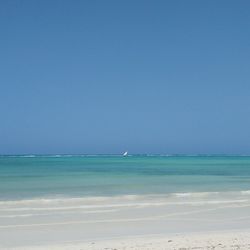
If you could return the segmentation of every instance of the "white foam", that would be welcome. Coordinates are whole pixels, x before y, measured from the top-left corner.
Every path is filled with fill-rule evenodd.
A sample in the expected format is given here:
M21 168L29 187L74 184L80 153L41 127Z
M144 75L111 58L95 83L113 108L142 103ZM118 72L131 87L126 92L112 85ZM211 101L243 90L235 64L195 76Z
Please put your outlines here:
M21 155L23 156L19 156L19 157L28 158L32 158L37 156L35 155Z
M47 216L56 215L56 216L60 215L71 214L75 214L75 211L67 211L59 212L57 211L53 213L52 212L46 213L32 213L20 214L16 214L0 215L0 218L12 218L25 217L42 216ZM116 209L105 209L101 210L95 210L83 211L79 211L78 214L90 214L105 213L109 213L119 211ZM15 211L17 210L13 210L11 211Z
M241 191L241 194L244 195L250 195L250 190L245 190L247 191Z
M228 192L188 192L186 193L173 193L174 196L182 198L180 197L201 197L214 196L216 195L230 193Z
M98 207L113 206L111 205L120 206L133 206L143 204L179 204L187 202L194 203L198 203L202 198L202 202L210 202L214 200L219 201L233 201L246 200L247 196L250 195L250 190L244 190L246 191L214 192L192 192L180 193L158 194L136 195L107 196L94 196L80 197L40 198L31 199L23 200L12 200L0 201L0 210L2 211L5 209L35 209L46 209L50 207L53 209L60 209L66 207L70 209L79 209L88 207L92 208L97 206Z

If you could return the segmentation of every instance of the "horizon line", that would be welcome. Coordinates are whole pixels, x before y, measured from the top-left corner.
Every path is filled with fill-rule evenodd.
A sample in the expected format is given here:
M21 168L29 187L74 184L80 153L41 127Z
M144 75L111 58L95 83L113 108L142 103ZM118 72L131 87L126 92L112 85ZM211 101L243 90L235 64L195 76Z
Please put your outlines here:
M17 157L23 157L21 156L28 157L33 157L40 156L40 157L44 156L57 157L64 156L68 157L81 156L123 156L123 153L117 154L119 153L108 153L88 154L70 154L66 153L60 154L43 154L37 153L39 154L0 154L0 157L8 156ZM233 154L215 153L209 154L205 153L199 154L185 154L181 153L171 154L163 154L157 153L153 154L149 153L128 153L127 157L128 156L163 156L167 157L182 156L187 156L191 157L200 156L247 156L245 157L250 156L250 154Z

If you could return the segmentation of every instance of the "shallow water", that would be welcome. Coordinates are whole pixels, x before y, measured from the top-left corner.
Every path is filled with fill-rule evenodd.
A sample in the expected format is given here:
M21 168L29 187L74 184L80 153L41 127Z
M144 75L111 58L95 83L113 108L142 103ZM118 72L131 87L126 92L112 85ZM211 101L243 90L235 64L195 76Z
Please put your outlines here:
M162 194L181 193L214 192L226 192L245 191L250 190L250 157L246 156L130 156L126 157L116 156L58 156L0 156L0 200L17 200L21 199L74 197L136 195Z

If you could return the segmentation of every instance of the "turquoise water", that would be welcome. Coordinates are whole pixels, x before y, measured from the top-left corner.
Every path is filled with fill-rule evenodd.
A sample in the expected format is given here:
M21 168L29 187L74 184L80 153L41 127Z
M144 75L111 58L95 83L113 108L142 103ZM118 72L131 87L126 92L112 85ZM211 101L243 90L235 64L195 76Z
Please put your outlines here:
M234 191L250 190L250 157L242 156L167 156L129 156L127 157L115 156L19 156L0 156L0 199L4 200L27 199L41 197L62 197L105 196L139 194L163 194L168 193Z

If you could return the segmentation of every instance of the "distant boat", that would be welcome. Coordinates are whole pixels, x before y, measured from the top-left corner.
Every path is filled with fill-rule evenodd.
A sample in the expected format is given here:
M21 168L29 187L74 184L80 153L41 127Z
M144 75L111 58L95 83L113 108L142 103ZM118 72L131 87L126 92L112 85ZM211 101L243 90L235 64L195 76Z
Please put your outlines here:
M128 152L127 151L123 153L123 156L127 156L128 154Z

